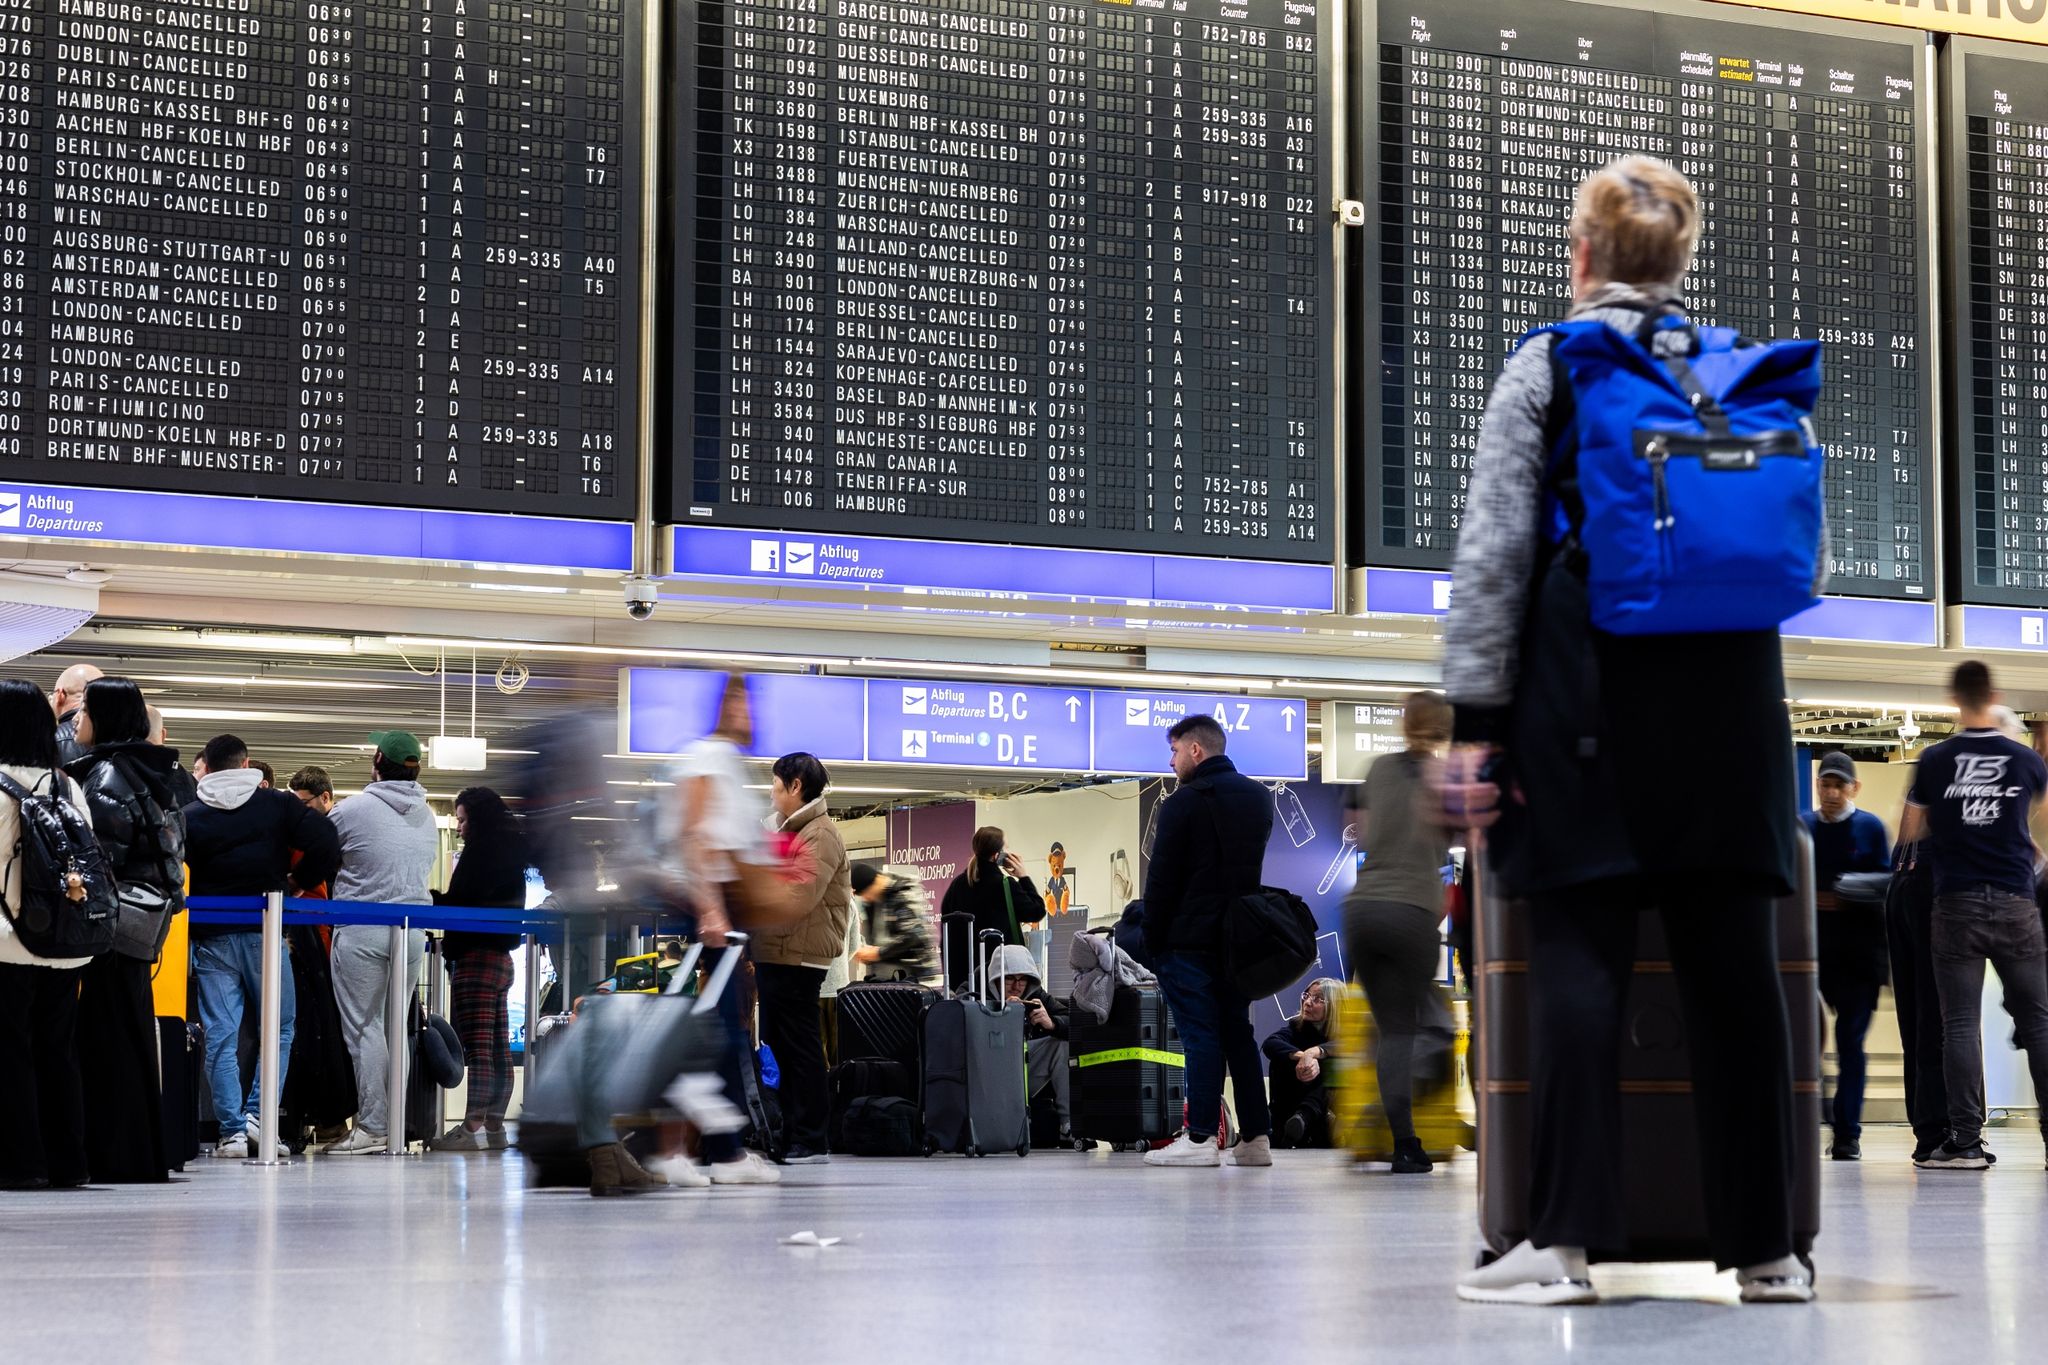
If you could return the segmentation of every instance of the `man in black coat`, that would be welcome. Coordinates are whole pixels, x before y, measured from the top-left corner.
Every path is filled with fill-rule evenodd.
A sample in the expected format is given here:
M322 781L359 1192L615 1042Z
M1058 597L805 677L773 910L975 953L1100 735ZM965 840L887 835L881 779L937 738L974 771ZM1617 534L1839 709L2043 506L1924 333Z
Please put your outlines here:
M1263 785L1240 774L1225 754L1226 734L1213 716L1195 713L1168 731L1178 788L1160 807L1144 899L1144 933L1165 998L1179 1029L1185 1053L1188 1127L1171 1146L1146 1154L1148 1165L1217 1166L1222 1158L1214 1140L1220 1116L1225 1066L1234 1079L1242 1141L1230 1156L1233 1165L1269 1166L1271 1122L1258 1043L1251 1026L1250 1001L1231 989L1220 956L1223 917L1231 900L1261 888L1264 855L1274 820L1273 796Z

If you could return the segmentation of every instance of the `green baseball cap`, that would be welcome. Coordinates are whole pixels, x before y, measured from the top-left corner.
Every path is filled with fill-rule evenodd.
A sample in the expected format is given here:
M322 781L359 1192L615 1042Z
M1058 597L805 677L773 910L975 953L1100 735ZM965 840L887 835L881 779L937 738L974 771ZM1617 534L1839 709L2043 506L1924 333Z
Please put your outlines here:
M412 733L400 730L372 732L367 738L386 759L402 765L411 764L418 765L422 760L422 747L418 738Z

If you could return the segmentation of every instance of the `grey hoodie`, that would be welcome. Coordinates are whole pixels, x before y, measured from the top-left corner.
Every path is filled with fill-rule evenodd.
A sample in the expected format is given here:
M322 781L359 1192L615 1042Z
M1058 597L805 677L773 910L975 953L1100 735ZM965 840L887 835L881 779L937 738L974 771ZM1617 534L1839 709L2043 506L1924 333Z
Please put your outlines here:
M378 781L335 806L330 817L341 839L341 865L331 888L336 900L412 904L430 903L429 882L438 851L438 836L434 816L419 782Z

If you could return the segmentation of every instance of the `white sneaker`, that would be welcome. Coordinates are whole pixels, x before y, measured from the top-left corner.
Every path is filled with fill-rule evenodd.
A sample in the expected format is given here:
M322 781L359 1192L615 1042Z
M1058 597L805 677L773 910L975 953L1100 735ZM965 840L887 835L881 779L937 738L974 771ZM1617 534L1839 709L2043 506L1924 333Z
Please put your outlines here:
M247 1159L250 1149L246 1136L242 1133L237 1133L232 1136L219 1142L216 1146L213 1154L216 1159L241 1160Z
M1147 1165L1181 1167L1216 1167L1221 1165L1222 1156L1213 1137L1193 1142L1184 1130L1169 1146L1145 1153L1144 1160ZM1269 1155L1265 1164L1271 1164Z
M1598 1296L1590 1280L1583 1248L1553 1247L1538 1250L1525 1240L1496 1261L1460 1277L1456 1291L1459 1298L1469 1302L1547 1306L1562 1306L1597 1303Z
M1243 1140L1231 1150L1227 1158L1227 1165L1249 1167L1269 1167L1273 1165L1269 1135Z
M733 1161L713 1164L705 1168L710 1182L717 1185L774 1185L780 1183L781 1175L779 1169L755 1152L749 1150Z
M685 1154L654 1158L644 1163L646 1169L665 1178L670 1185L677 1188L708 1188L713 1182L710 1174Z
M1737 1272L1741 1301L1745 1303L1808 1303L1814 1300L1814 1274L1810 1263L1803 1258L1789 1255L1776 1261L1750 1267Z
M260 1119L255 1115L246 1115L243 1133L248 1150L252 1152L258 1150L258 1135L260 1131ZM281 1137L276 1141L274 1155L277 1160L288 1160L292 1154L289 1146Z
M429 1150L465 1152L489 1150L489 1142L483 1129L470 1129L465 1121L457 1121L447 1132L429 1143Z
M344 1138L324 1148L324 1155L339 1156L384 1153L389 1149L386 1135L361 1128L355 1128Z

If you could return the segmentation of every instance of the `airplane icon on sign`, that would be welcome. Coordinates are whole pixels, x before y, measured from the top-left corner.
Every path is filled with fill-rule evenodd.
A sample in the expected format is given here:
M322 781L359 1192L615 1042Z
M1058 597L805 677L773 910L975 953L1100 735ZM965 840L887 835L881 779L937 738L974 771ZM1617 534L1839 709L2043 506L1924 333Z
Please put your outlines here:
M902 755L907 758L920 758L926 756L928 736L928 732L920 730L903 731L902 744Z

